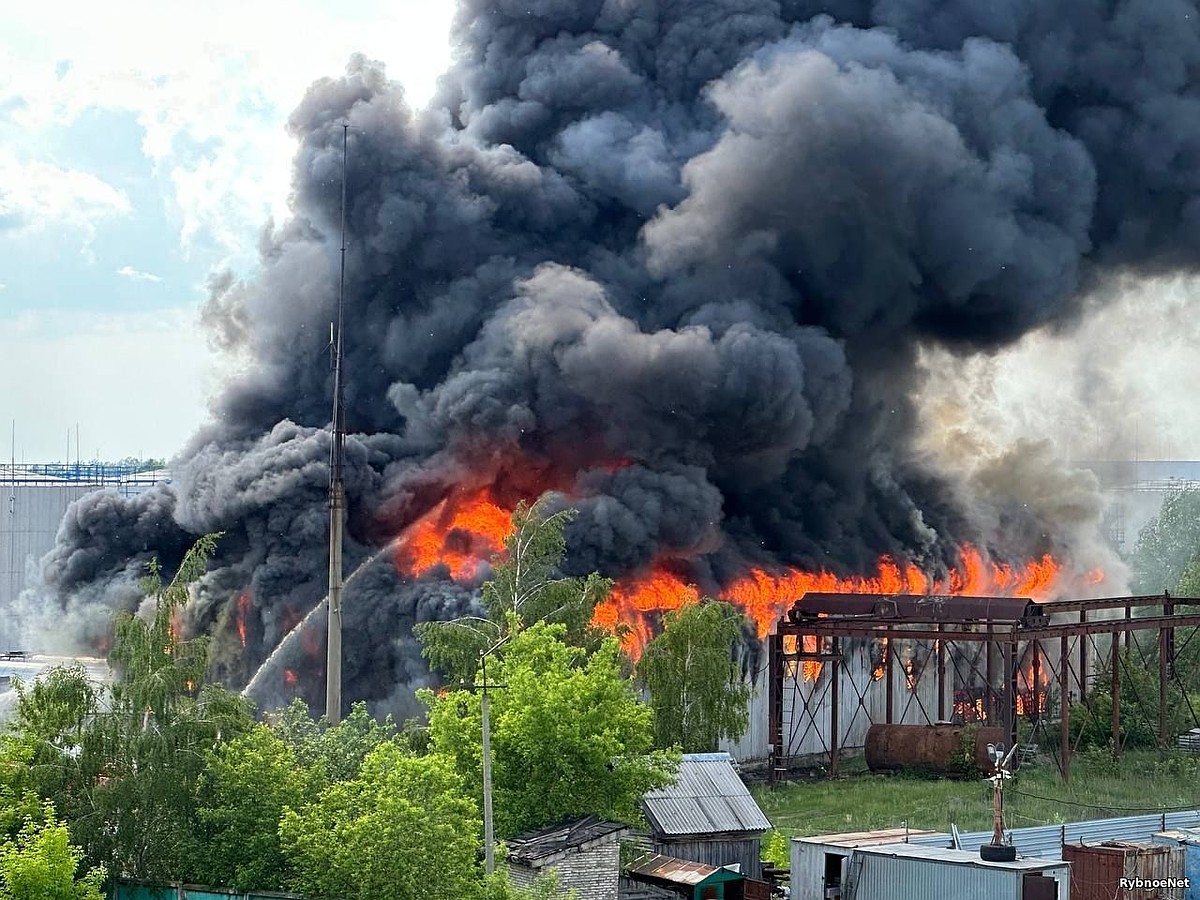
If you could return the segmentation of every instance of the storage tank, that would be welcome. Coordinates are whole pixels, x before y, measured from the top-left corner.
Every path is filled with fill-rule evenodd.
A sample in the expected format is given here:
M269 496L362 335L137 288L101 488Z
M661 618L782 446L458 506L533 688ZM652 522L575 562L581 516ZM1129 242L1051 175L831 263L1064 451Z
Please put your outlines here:
M842 900L1071 900L1071 869L1065 861L1023 858L1008 862L983 861L977 852L902 844L855 849L847 864Z
M942 775L985 773L992 771L986 745L1002 743L1005 739L1003 728L945 724L937 725L876 724L868 728L865 745L865 761L872 771L893 771L905 769L919 769Z
M1184 900L1184 848L1177 846L1109 841L1093 845L1064 844L1062 857L1072 865L1072 892L1077 900ZM1147 886L1141 889L1129 889L1122 884L1122 879L1139 879Z

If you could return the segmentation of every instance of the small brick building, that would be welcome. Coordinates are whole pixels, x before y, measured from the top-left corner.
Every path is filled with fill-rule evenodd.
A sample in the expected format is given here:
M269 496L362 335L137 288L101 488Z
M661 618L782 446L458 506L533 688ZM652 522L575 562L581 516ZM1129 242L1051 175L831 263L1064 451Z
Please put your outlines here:
M531 886L538 877L557 870L559 887L564 894L573 888L579 900L617 900L620 871L620 840L627 826L590 816L549 827L524 833L507 842L506 864L510 880L518 886Z

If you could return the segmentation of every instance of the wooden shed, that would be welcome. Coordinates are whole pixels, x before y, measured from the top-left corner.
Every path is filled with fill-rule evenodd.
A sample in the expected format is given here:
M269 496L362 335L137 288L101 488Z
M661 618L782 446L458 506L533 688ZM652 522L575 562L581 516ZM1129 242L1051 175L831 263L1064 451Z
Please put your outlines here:
M620 840L626 830L625 825L589 816L521 834L506 843L507 853L505 860L510 880L516 885L528 887L540 876L556 871L562 894L574 889L578 900L617 900L620 871Z
M748 900L745 893L746 876L734 871L662 855L653 855L634 864L626 873L627 886L622 892L622 897L629 898L635 896L633 889L640 884L650 889L649 897L667 897L680 900Z
M719 868L732 866L748 878L761 879L761 837L771 826L735 769L730 754L722 753L685 754L682 759L676 784L644 794L641 806L651 829L651 844L654 852Z

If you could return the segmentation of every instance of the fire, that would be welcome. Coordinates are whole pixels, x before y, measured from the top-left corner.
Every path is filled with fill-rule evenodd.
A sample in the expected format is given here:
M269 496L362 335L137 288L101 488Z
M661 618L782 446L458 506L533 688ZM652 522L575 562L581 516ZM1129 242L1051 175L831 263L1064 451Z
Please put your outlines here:
M1031 646L1026 651L1017 675L1016 710L1018 715L1034 717L1048 713L1050 678L1050 669L1044 652Z
M1049 554L1018 568L988 561L975 547L965 546L960 553L960 565L945 578L933 579L912 564L902 566L886 556L880 560L874 576L841 577L825 571L809 572L795 569L773 574L756 567L714 595L743 609L755 624L760 639L766 636L790 604L807 592L840 593L1030 596L1035 599L1050 597L1064 570ZM651 630L650 617L697 600L702 593L697 587L661 565L632 583L620 586L592 621L612 630L618 622L631 628L637 637L626 642L626 647L636 659ZM805 661L803 670L815 680L822 666L819 661ZM873 677L882 678L883 659Z
M650 615L676 610L699 601L701 595L698 589L670 571L655 571L642 578L614 587L608 598L595 608L593 623L616 634L619 624L627 628L622 636L622 645L632 658L637 659L651 638Z
M285 684L289 686L295 686L298 682L298 677L296 672L290 669L285 669L283 675Z
M887 638L881 638L881 654L878 662L875 666L872 672L872 676L873 680L878 681L883 679L886 673L886 666L890 650Z
M240 641L243 648L247 647L247 640L246 617L249 611L251 602L249 594L243 593L238 597L235 614L236 622L236 626Z
M1021 596L1047 600L1064 575L1063 567L1048 555L1018 567L991 561L972 545L961 548L958 565L945 577L933 578L913 564L903 564L882 556L873 575L842 577L826 571L783 570L771 571L755 566L720 590L704 590L682 573L690 571L687 560L665 559L640 574L619 582L607 599L596 608L592 623L620 636L624 648L636 660L654 634L663 613L697 602L702 596L711 595L740 607L754 624L760 639L769 634L788 607L807 592L842 593ZM475 581L482 562L502 552L512 529L512 505L491 486L452 494L406 528L397 543L395 562L402 573L415 577L443 564L455 581ZM804 661L804 674L815 680L821 670L821 661ZM872 673L876 680L883 678L887 649ZM613 473L631 463L622 460L599 466ZM1104 578L1098 570L1084 576L1090 584ZM539 481L554 481L553 476L541 472ZM243 619L239 617L239 634L245 642Z
M955 716L963 722L986 722L988 717L983 697L976 697L972 700L969 696L965 696L966 692L958 692L964 694L964 698L956 700L954 707Z
M420 575L439 564L445 564L454 580L470 580L474 578L479 565L482 561L503 550L505 541L512 529L510 510L505 510L493 500L490 490L486 488L468 494L448 497L408 528L397 546L396 561L400 570L413 575Z

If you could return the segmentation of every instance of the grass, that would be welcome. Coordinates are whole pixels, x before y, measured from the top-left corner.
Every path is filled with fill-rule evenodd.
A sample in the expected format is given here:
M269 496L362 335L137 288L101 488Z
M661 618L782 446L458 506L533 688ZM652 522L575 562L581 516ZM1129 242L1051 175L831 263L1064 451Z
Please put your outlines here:
M954 780L909 774L885 775L867 773L858 761L859 772L841 777L756 787L752 790L765 814L777 829L790 837L897 827L946 831L955 823L963 832L991 829L991 787L981 779ZM1118 766L1104 750L1077 754L1072 760L1071 781L1063 785L1053 759L1044 757L1037 765L1025 767L1005 788L1005 823L1010 828L1184 809L1200 808L1200 758L1171 752L1127 751Z

